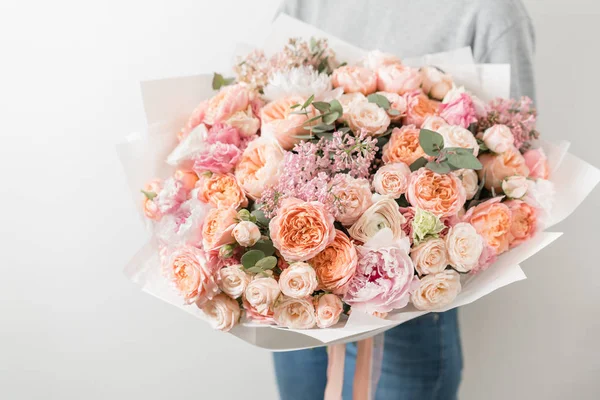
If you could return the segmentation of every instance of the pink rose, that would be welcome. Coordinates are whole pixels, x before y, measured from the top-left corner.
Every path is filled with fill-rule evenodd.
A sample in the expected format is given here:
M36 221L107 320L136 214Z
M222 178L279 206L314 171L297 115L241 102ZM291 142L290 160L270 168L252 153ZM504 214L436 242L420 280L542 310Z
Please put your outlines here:
M376 104L368 102L361 102L354 105L348 112L346 117L348 124L353 131L358 134L364 132L371 136L378 136L383 134L390 124L390 118L385 110Z
M365 95L367 95L375 92L377 88L377 74L374 72L366 68L357 66L343 66L334 70L331 79L332 84L335 88L339 87L343 88L344 92L347 93L359 92Z
M441 104L440 109L440 116L451 125L455 125L467 128L473 123L477 122L476 113L472 98L467 93L463 93L458 96L448 103Z
M416 91L414 92L406 93L404 97L405 97L407 105L406 114L402 121L404 125L414 125L418 128L422 127L423 123L430 117L437 116L439 109L439 102L430 99L420 91Z
M483 167L478 172L480 179L485 179L485 186L489 191L493 187L498 193L502 188L502 181L507 177L515 175L528 176L529 170L522 155L514 146L504 152L499 154L485 153L478 158Z
M278 183L280 174L280 166L284 158L284 151L277 142L272 139L262 137L251 142L242 154L235 171L235 176L247 195L254 200L259 199L265 189Z
M390 110L394 110L398 113L395 115L389 115L391 121L396 122L400 121L405 115L407 110L407 102L405 97L397 94L398 93L387 92L381 92L376 93L387 98L390 103Z
M524 201L516 200L510 200L503 203L511 210L511 221L510 232L508 238L510 248L515 247L533 237L537 231L537 210Z
M346 226L352 225L372 204L372 196L369 181L365 179L353 178L348 175L332 188L332 193L338 198L340 212L336 216L336 220Z
M215 296L215 297L199 307L210 324L215 329L226 332L232 329L239 321L241 314L240 306L237 301L222 293Z
M377 89L380 91L391 92L396 93L401 95L419 89L421 85L421 76L418 70L401 64L393 64L381 67L377 71Z
M250 247L254 245L261 237L260 231L257 225L250 221L240 221L235 227L232 232L233 235L237 243L244 247Z
M312 302L307 299L299 299L283 296L275 307L274 316L277 325L287 327L291 329L308 329L313 328L316 324L316 319L315 310Z
M317 276L315 270L308 264L304 262L294 262L281 272L279 279L280 290L286 296L294 298L304 298L313 294L318 285Z
M361 60L360 64L364 67L369 69L376 72L379 68L395 64L401 64L401 60L394 55L389 53L385 53L378 50L374 50L367 53L364 59Z
M549 173L549 166L547 158L542 148L527 150L523 155L526 164L530 171L529 177L539 179L548 179Z
M232 232L236 225L237 217L237 212L235 208L231 207L221 207L219 208L214 208L209 211L202 228L203 246L206 251L214 250L223 245L235 242Z
M439 310L451 304L460 292L461 290L460 276L455 270L446 270L441 272L423 277L417 290L412 294L411 299L416 309L427 311Z
M325 294L315 298L316 318L316 323L319 328L328 328L338 323L343 309L343 304L340 298L334 294Z
M376 192L382 195L390 196L396 199L406 192L408 188L408 184L411 173L410 169L405 163L399 162L397 163L389 163L378 169L373 178L373 186Z
M236 112L246 110L250 101L250 90L245 86L241 84L234 84L236 85L226 86L221 89L217 95L210 99L202 122L209 125L213 125L219 122L224 122Z
M422 80L422 90L433 99L439 100L443 100L446 95L453 87L453 81L451 77L435 67L431 66L426 66L419 69Z
M497 124L485 130L481 137L486 146L494 153L502 153L514 147L514 137L509 127L505 125Z
M272 323L274 314L274 305L280 294L279 284L274 278L266 277L255 277L247 286L243 298L243 303L247 316L256 322L263 322Z
M308 109L308 115L300 114L291 114L295 110L290 107L296 104L302 104L307 99L297 96L288 97L273 101L269 103L261 109L260 117L262 126L261 131L261 135L275 138L284 150L291 150L295 145L301 141L298 136L309 134L305 124L307 120L315 116L315 110L311 105Z
M448 217L457 214L462 208L466 201L466 192L459 178L452 174L439 174L425 168L422 168L412 173L406 196L412 206L432 213L440 217Z
M208 145L206 150L195 156L194 161L193 170L199 175L207 171L224 174L232 172L242 153L240 149L234 145L230 144L226 144L219 142Z

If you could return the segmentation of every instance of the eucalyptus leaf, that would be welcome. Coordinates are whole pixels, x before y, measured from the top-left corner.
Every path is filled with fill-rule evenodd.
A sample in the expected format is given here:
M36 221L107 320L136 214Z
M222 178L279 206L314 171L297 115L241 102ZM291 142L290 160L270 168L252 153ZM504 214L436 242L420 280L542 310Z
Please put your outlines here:
M451 171L451 167L445 162L439 163L433 162L429 162L426 164L426 168L430 170L439 174L445 174L450 172Z
M312 135L293 135L294 138L301 140L310 140L314 138L314 136Z
M375 93L374 94L370 94L367 98L370 103L374 103L385 110L389 109L391 105L389 101L385 96Z
M330 103L319 101L311 103L313 106L322 113L325 113L329 111L331 107Z
M268 227L270 220L265 216L264 212L260 209L256 209L251 212L251 213L256 219L256 220L259 224L263 226Z
M477 142L479 146L480 151L483 152L489 151L489 149L483 140L479 139L477 139Z
M248 269L254 267L257 263L261 259L265 258L265 254L263 251L257 250L249 250L249 251L243 254L241 258L242 265L243 265L245 269Z
M423 157L421 157L416 160L410 165L410 170L413 172L425 166L428 162L428 160Z
M311 104L314 99L314 94L312 95L303 103L302 108L306 108Z
M482 168L482 165L477 158L473 155L469 153L465 154L456 153L452 154L448 154L448 163L452 166L456 167L458 169L469 169L478 170Z
M340 116L341 115L337 112L334 111L323 115L322 120L324 124L330 125L334 123Z
M340 102L336 99L334 99L329 103L330 105L330 111L334 112L338 112L341 116L343 113L343 108Z
M272 256L275 252L275 248L271 240L266 239L262 239L258 241L251 247L251 250L257 250L262 251L268 258L268 256Z
M269 270L274 268L277 264L277 258L273 256L269 256L260 260L256 263L256 267L258 267L262 269L263 270Z
M293 104L293 105L289 107L292 109L294 109L301 106L300 105L299 103L295 103L297 104Z
M256 266L246 269L246 272L251 273L258 274L263 272L263 269L257 266Z
M444 141L442 135L436 132L426 129L421 129L419 136L419 142L421 147L426 154L432 156L437 156L440 152L444 145Z
M324 133L326 132L331 131L336 127L333 125L324 124L320 124L311 128L312 132L315 133Z
M401 114L400 113L398 110L392 109L391 108L388 110L388 114L392 116L396 116Z

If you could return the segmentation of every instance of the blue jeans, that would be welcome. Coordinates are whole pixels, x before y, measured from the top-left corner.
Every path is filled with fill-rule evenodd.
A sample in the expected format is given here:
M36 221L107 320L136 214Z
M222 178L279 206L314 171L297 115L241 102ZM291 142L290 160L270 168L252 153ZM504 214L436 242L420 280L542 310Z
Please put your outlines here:
M461 377L462 365L462 355L456 309L443 313L431 313L405 323L385 332L383 360L379 382L375 392L375 400L456 400ZM275 369L281 400L313 400L322 399L326 383L327 357L326 348L319 348L290 352L274 353ZM343 395L344 400L352 400L352 385L356 355L356 344L347 345L345 365Z

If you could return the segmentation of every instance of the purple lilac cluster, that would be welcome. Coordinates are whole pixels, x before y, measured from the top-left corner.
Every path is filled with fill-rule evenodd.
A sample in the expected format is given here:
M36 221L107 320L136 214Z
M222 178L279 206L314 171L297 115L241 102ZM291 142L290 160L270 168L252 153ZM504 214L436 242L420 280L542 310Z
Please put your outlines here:
M508 126L513 134L515 147L522 150L527 150L530 146L532 140L539 138L539 133L536 129L537 112L533 105L533 101L528 97L522 97L519 99L506 99L498 98L489 103L487 111L487 117L480 119L478 129L482 132L495 125L500 124Z

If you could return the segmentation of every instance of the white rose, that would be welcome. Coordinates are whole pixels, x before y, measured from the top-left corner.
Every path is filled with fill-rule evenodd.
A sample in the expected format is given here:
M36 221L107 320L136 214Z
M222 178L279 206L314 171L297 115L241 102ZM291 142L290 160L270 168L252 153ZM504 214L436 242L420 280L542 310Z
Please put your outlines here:
M400 162L394 163L387 164L377 170L377 171L373 178L373 186L377 193L390 196L396 199L398 198L407 191L409 181L411 173L410 169L404 162Z
M280 326L284 326L293 329L309 329L314 327L316 323L315 309L311 301L306 299L299 299L283 296L275 307L274 316L275 322Z
M338 100L342 106L343 114L338 120L340 122L345 122L348 118L349 112L356 104L363 103L368 103L366 96L359 92L355 92L351 93L346 93L341 95Z
M478 177L477 173L473 170L469 169L460 169L451 172L460 179L463 186L466 192L466 199L471 200L475 195L479 189L478 184Z
M479 146L475 137L470 131L464 128L459 126L455 126L447 125L439 128L437 132L443 136L445 148L451 147L455 147L473 149L473 155L477 157L479 150Z
M492 152L497 153L501 153L505 152L510 149L514 146L514 137L509 127L505 125L498 124L491 127L486 130L483 134L481 138L485 144Z
M319 328L327 328L337 324L338 321L343 310L343 304L341 299L337 295L329 293L321 296L316 301L316 323Z
M351 129L358 134L364 130L370 135L375 136L383 134L391 123L390 118L385 110L373 103L366 102L358 102L352 106L348 113L347 121Z
M234 228L232 232L233 236L237 243L244 247L250 247L254 245L261 237L261 233L257 225L249 221L240 221Z
M442 100L453 87L453 81L451 77L435 67L431 66L427 66L420 69L420 73L422 78L422 88L424 92L432 98L438 100Z
M373 50L366 54L365 58L360 61L360 65L371 70L375 71L379 68L385 66L395 64L401 64L401 60L392 54L382 52L378 50Z
M449 229L445 239L446 247L450 264L459 272L468 272L478 265L479 260L484 248L484 242L482 238L471 224L467 223L459 223Z
M247 137L251 136L257 133L257 132L260 127L260 120L253 115L252 109L249 105L246 111L239 111L235 113L225 121L226 124L237 128L239 132L243 135Z
M448 126L448 123L442 118L438 116L431 115L426 118L421 126L421 129L426 129L437 132L442 126Z
M528 180L525 176L516 175L505 178L502 182L502 189L504 193L507 196L514 199L521 199L527 192L529 186L528 184Z
M420 276L437 273L442 271L448 266L448 259L446 251L446 246L444 240L439 238L433 238L421 243L412 249L410 255L415 265L415 269Z
M266 316L273 308L273 306L280 293L279 284L274 278L268 277L258 277L251 281L247 287L244 296L248 304L259 314Z
M315 270L308 264L304 262L297 262L291 264L281 272L279 279L279 284L281 292L285 295L294 298L303 298L311 295L316 290L318 283Z
M417 309L425 311L431 311L440 309L452 303L461 290L460 276L455 270L446 270L436 274L428 275L421 279L419 288L411 294L411 301Z
M201 308L207 320L213 328L223 331L228 331L236 325L240 319L241 311L238 302L235 300L222 293L217 295L211 300L204 304Z
M242 268L242 265L231 265L223 267L218 271L219 279L218 283L221 290L232 298L236 299L244 293L252 277L246 273Z

